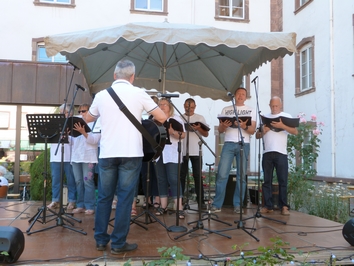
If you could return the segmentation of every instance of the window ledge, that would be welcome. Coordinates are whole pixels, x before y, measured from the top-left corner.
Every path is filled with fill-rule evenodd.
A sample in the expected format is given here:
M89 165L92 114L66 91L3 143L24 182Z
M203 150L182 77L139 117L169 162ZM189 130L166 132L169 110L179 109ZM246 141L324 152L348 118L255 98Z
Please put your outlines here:
M167 16L168 14L168 12L160 11L162 12L156 11L150 11L146 10L148 11L140 10L130 10L130 13L135 14L139 14L152 15L156 15Z
M316 89L314 86L313 88L300 92L295 94L295 97L298 97L312 93L316 91Z
M68 8L74 8L77 6L74 4L63 4L49 3L37 2L33 2L35 6L40 6L53 7Z
M228 21L235 22L244 23L248 23L251 21L248 19L233 18L229 17L231 18L221 17L215 17L213 18L217 21Z

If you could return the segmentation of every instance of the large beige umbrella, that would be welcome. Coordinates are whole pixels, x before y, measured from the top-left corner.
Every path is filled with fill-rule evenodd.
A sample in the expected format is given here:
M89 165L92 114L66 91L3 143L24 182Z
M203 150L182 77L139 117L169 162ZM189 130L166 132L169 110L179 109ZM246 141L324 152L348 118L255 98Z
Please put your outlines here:
M279 57L283 57L296 51L296 34L279 32L263 33L226 30L212 27L182 24L141 22L117 26L49 36L45 38L45 45L48 57L60 53L82 70L92 94L110 86L113 80L113 74L116 63L123 58L129 59L136 64L136 76L134 84L147 89L155 89L164 93L167 91L172 92L188 93L206 98L230 100L226 92L234 92L241 83L243 76L249 74L265 63Z

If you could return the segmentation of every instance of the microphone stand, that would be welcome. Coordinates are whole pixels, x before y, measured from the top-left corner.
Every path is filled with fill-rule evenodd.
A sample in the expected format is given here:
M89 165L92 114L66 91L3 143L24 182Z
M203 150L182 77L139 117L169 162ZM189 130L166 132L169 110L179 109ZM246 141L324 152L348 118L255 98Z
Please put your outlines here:
M259 126L259 131L261 134L261 138L259 139L258 146L258 166L257 191L258 202L257 205L257 209L256 213L252 216L243 220L248 220L254 218L263 218L281 223L285 225L287 223L273 218L267 217L262 215L260 211L262 203L262 200L260 196L261 187L260 176L260 169L261 161L260 163L261 153L261 147L260 145L262 141L263 149L264 151L264 141L262 133L263 129L262 121L261 116L261 112L259 108L258 91L257 89L256 78L254 80L253 79L255 91L257 108L257 112L259 116L260 125Z
M249 228L245 227L242 218L242 214L243 194L243 186L244 188L243 182L245 175L245 170L243 166L244 164L244 138L241 129L240 124L239 122L237 127L240 138L239 146L240 145L240 177L236 177L240 179L240 187L239 185L240 193L240 216L239 220L235 220L234 223L237 224L237 227L228 229L221 230L217 231L220 232L227 231L235 229L240 229L252 237L259 243L259 239L252 234L253 233L247 231L246 229L249 229L253 231L257 229L253 228ZM228 94L231 98L231 100L236 118L236 121L239 121L236 104L235 105L234 96L229 93Z
M185 210L189 210L198 211L198 210L191 209L189 203L189 187L190 183L189 178L189 166L188 168L189 162L189 143L190 135L189 130L187 130L186 143L186 155L184 160L183 158L183 164L185 163L187 164L186 168L184 165L183 167L184 169L187 168L186 174L187 178L187 183L186 202L183 209ZM190 115L188 115L188 119L187 124L190 125ZM188 109L188 113L190 109L190 102L188 102L189 106ZM184 118L184 116L180 114L180 116ZM182 188L182 193L184 193L183 189ZM185 184L185 179L184 181L184 186ZM200 206L199 206L200 208L202 207ZM201 179L201 176L200 177Z
M177 181L177 197L176 216L176 225L175 225L168 227L168 231L173 232L183 232L187 231L187 228L179 225L179 211L180 189L181 185L180 181L180 177L181 157L181 138L182 132L178 132L179 136L178 147L178 162ZM181 114L180 112L172 102L170 97L165 97L177 111L181 116Z
M85 235L88 234L81 229L80 230L70 226L67 225L63 222L65 221L69 223L73 226L74 224L70 221L67 219L63 217L63 215L76 221L80 223L82 221L73 217L72 216L74 214L69 214L70 215L69 217L67 213L65 213L63 206L63 188L64 166L64 145L63 138L66 134L66 132L65 132L68 128L67 124L69 116L68 116L65 121L60 136L55 154L57 154L60 142L61 144L61 156L60 181L59 210L57 214L58 216L57 220L57 224L52 227L60 226L64 226L63 227ZM68 113L71 114L72 111L74 106L74 103L79 87L80 86L76 85L76 91L75 91L70 109ZM72 124L70 128L72 129Z
M232 225L212 218L211 219L209 214L208 218L206 218L202 219L201 214L202 213L201 206L202 201L201 194L201 190L203 186L202 181L202 149L202 144L203 144L209 149L212 154L216 157L216 155L210 148L200 135L189 123L189 119L187 120L181 113L173 104L172 101L171 103L180 115L180 116L186 123L188 128L187 132L190 129L197 135L200 141L198 142L199 148L199 165L198 169L200 174L199 184L198 203L199 206L198 211L198 215L199 219L198 220L193 222L189 222L188 225L193 223L197 223L197 225L190 230L174 238L176 240L179 238L191 233L200 229L204 230L210 233L215 233L228 238L230 239L231 237L220 233L214 230L206 229L203 224L203 220L208 220L212 219L226 224L231 226ZM209 212L210 214L210 209Z

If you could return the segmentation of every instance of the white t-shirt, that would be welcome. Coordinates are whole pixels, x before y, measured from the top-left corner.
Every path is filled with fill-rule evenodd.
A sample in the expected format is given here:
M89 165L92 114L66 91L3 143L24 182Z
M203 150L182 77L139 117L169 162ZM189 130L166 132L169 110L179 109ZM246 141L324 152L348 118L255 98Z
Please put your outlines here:
M177 135L175 139L175 137L170 136L170 138L171 144L166 144L164 148L162 153L163 155L163 162L164 164L169 163L178 163L178 140L179 142ZM184 124L184 123L181 117L176 115L174 115L168 119L172 118L176 120L181 123L183 127L183 131L185 131ZM182 162L183 151L183 147L181 147L181 160Z
M0 176L0 186L8 186L8 181L4 176Z
M198 143L200 140L196 133L192 131L190 131L189 134L189 155L192 156L198 156L199 154L199 145ZM193 116L189 116L189 122L191 123L200 122L206 125L207 125L205 119L202 115L196 114L191 115ZM186 136L183 140L183 155L185 156L187 152L187 133L186 131ZM183 116L188 122L188 116L185 114L183 114ZM186 123L183 118L181 119ZM201 136L203 135L198 134Z
M274 130L269 130L263 137L264 145L264 149L263 153L270 152L278 152L287 155L287 137L289 133L288 132L284 130L278 132L272 131ZM275 115L271 114L263 115L266 117L271 118L275 118L281 116L292 118L291 114L286 113L282 112L280 113Z
M94 117L100 117L101 134L99 158L132 157L143 157L142 136L140 132L119 108L116 103L110 95L107 90L103 90L97 93L89 110L90 114ZM117 80L113 82L112 87L123 103L138 121L141 122L142 114L144 110L149 113L158 107L157 105L144 90L134 86L125 80Z
M58 146L58 144L54 143L51 144L50 153L50 162L61 162L61 158L62 144L59 144L59 147ZM69 143L64 144L64 155L63 162L71 162L71 151L72 147L70 141L71 136L70 138L69 136ZM56 156L55 153L58 147L58 150Z
M81 135L77 137L72 140L73 144L72 155L71 161L77 163L97 163L98 161L98 145L100 138L101 134L97 133L89 132L87 138L84 137L86 136ZM88 126L92 129L94 122L90 122L92 123L88 123Z
M238 128L236 128L228 127L225 132L225 137L224 141L227 142L237 142L241 141L241 139ZM236 106L238 117L249 116L251 117L251 121L256 121L256 112L250 107L245 105L243 106ZM233 106L232 105L224 108L223 109L221 114L224 115L235 115ZM249 143L250 141L250 134L245 131L242 128L241 131L245 143Z

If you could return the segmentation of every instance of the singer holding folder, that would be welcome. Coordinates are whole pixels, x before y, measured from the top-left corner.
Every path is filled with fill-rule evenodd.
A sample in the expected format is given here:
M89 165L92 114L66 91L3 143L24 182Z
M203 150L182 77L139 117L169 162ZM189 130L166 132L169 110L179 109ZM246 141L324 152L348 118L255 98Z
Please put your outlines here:
M287 151L287 140L288 134L298 135L298 131L296 127L290 127L285 125L281 120L279 122L273 121L269 126L263 125L261 129L256 134L256 138L258 139L263 137L264 147L262 162L262 164L264 175L264 182L262 188L264 199L264 207L259 211L264 214L273 212L272 189L273 171L276 170L277 177L279 185L279 206L282 215L290 215L289 208L287 201L288 162ZM269 106L272 112L264 117L275 118L281 116L291 118L291 115L287 113L281 112L282 102L280 98L275 96L271 98Z
M182 120L179 116L174 114L174 106L165 98L161 98L158 105L168 118L165 125L168 132L170 143L166 143L161 156L157 159L156 166L156 170L160 200L160 206L157 210L156 215L162 215L167 212L168 198L169 193L168 188L169 187L176 206L179 204L179 213L178 215L180 219L185 219L185 214L183 210L182 201L183 195L181 192L177 200L178 176L178 145L179 139L185 138L184 125Z
M220 212L225 199L226 187L234 157L236 158L237 172L236 185L233 198L234 212L237 213L243 212L242 207L242 202L240 202L240 192L243 200L246 189L246 181L244 175L242 182L242 187L240 181L241 171L240 173L241 159L240 152L242 147L241 138L242 136L244 141L243 152L243 167L244 173L247 173L247 161L250 149L250 135L253 135L255 131L256 119L256 112L250 107L244 104L247 98L247 92L245 88L237 88L234 94L237 114L238 114L239 120L232 123L230 120L220 120L218 129L219 133L225 133L225 141L222 149L216 182L216 186L215 197L211 209L212 212ZM231 116L235 116L233 105L223 108L222 115ZM251 126L247 125L248 120L243 121L239 118L244 116L251 117ZM241 128L241 135L239 131L238 126Z

